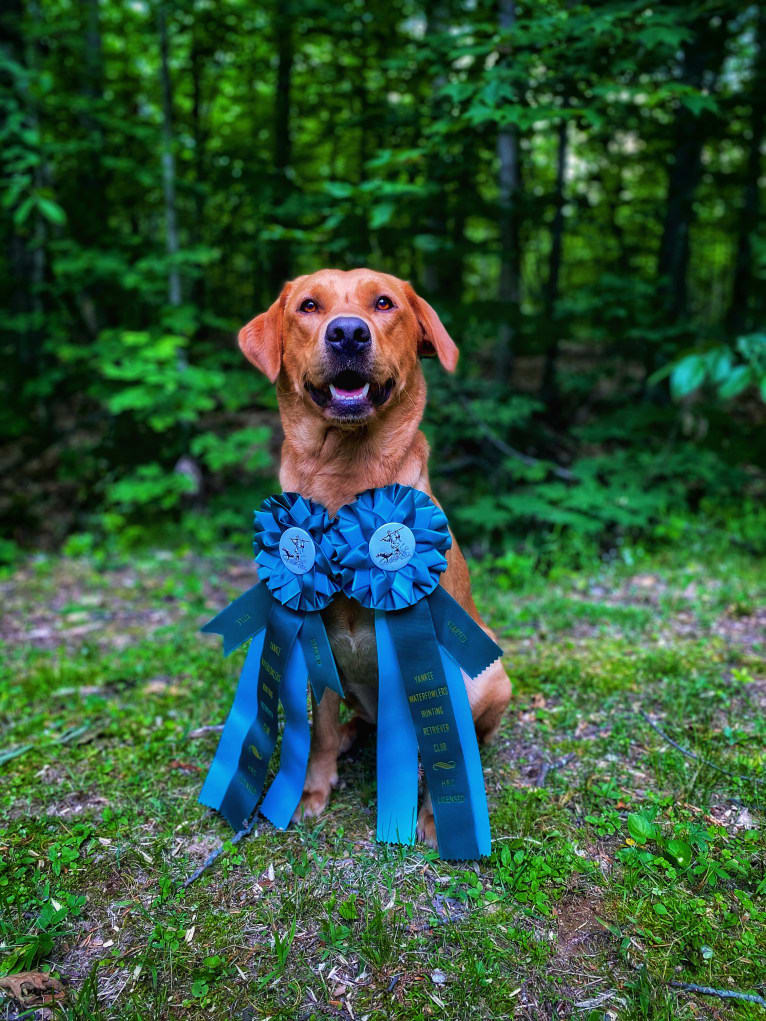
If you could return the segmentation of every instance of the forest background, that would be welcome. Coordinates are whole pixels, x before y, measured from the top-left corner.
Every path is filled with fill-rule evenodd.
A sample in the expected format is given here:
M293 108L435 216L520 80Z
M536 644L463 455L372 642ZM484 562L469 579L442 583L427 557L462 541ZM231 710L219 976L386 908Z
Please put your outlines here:
M451 379L430 363L426 431L440 455L432 460L433 482L459 534L475 555L493 552L511 578L548 566L554 553L578 564L594 555L630 559L637 550L713 534L755 553L763 551L766 250L761 203L766 81L766 12L734 2L452 2L283 0L257 3L8 0L2 14L0 159L3 165L0 331L0 556L11 563L28 547L77 553L161 541L208 545L234 535L246 548L252 508L275 488L280 431L272 387L243 360L234 342L237 328L271 303L285 279L324 266L371 265L408 279L437 309L461 348L460 371Z

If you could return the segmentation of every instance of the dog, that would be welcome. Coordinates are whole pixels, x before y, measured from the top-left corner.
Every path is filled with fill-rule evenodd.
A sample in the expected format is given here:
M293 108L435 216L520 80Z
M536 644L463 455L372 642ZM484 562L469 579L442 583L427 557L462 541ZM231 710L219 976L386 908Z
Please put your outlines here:
M345 271L326 269L289 281L271 307L244 326L237 337L243 354L275 384L284 435L279 478L283 491L294 491L323 505L332 516L364 490L398 483L425 491L433 500L428 473L429 446L420 428L427 391L419 359L435 355L447 371L454 372L459 351L432 307L406 282L388 274L365 269ZM337 757L352 745L360 725L376 722L378 673L373 612L340 595L321 613L346 695L357 716L342 727L339 720L340 697L328 688L319 705L314 699L311 747L304 791L294 819L317 816L326 808L332 788L337 784ZM499 660L474 680L463 674L478 738L485 743L494 735L510 699L511 684ZM440 582L489 635L472 598L467 565L454 538ZM436 848L436 835L430 795L426 791L417 816L417 837Z

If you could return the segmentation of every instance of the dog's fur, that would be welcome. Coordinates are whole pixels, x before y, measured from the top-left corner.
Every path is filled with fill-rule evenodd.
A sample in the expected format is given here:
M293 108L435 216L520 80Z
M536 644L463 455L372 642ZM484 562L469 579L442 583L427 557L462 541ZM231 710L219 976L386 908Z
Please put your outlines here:
M365 489L399 483L431 493L428 472L429 447L419 427L424 409L426 389L419 358L434 354L448 371L454 371L459 352L433 309L407 283L395 277L363 268L350 271L325 270L290 281L272 306L241 329L238 340L244 355L275 383L284 432L280 476L282 490L296 492L325 506L331 515ZM319 707L314 701L311 752L304 793L295 818L321 814L337 781L337 757L354 742L357 719L374 724L377 710L377 664L372 612L340 596L322 613L346 694L358 717L344 727L339 724L339 696L327 690ZM323 407L311 396L328 387L333 375L332 357L325 339L327 324L339 315L360 317L372 333L364 374L378 395L391 391L380 406L369 405L351 416L331 402ZM463 674L479 740L492 738L510 698L510 682L499 660L473 681ZM486 631L472 598L467 565L454 538L440 583ZM435 847L435 829L430 797L426 794L418 814L418 836ZM381 295L390 298L393 308L377 307Z

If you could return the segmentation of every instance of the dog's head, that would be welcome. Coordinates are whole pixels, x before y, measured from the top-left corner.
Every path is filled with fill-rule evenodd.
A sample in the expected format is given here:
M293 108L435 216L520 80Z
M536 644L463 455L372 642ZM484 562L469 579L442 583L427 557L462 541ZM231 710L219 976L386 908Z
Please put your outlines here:
M353 427L385 413L405 395L419 369L419 356L436 356L448 371L454 371L459 352L433 309L406 282L387 274L362 268L350 271L324 270L288 282L272 306L241 329L238 340L244 355L274 382L279 379L279 392L305 404L312 414L334 424Z

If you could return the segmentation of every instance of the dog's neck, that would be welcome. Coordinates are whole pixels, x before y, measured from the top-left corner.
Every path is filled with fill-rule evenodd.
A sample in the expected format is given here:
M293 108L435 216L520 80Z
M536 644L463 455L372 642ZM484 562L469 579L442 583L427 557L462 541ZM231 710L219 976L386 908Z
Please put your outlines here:
M395 403L368 424L352 427L336 426L316 415L294 414L294 396L289 393L278 393L281 416L285 437L282 449L280 481L283 491L297 492L322 504L332 514L363 490L399 483L430 492L427 470L428 446L425 437L419 428L425 402L425 383L420 375L417 383L400 394Z

